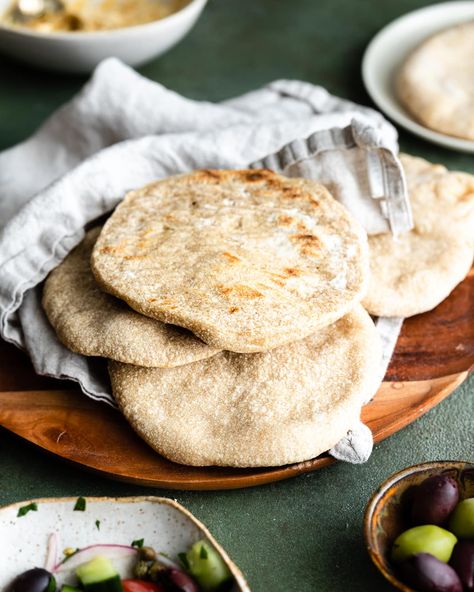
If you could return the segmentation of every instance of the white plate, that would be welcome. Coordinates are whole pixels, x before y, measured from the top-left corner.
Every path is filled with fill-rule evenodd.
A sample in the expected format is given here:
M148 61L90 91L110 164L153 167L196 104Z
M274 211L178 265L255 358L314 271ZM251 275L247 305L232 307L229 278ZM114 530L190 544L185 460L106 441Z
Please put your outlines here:
M133 540L144 538L146 544L167 555L177 563L178 553L187 551L191 545L201 539L206 539L220 554L236 580L236 592L251 592L243 576L209 532L192 514L174 500L156 497L110 498L87 498L86 511L72 511L77 498L44 499L17 503L0 509L0 590L4 590L5 586L17 575L32 567L44 567L50 533L57 532L60 538L59 553L66 547L78 548L93 544L106 543L130 545ZM36 501L39 510L29 512L21 518L17 516L19 508L31 502ZM100 529L96 525L96 521L100 521Z
M380 31L373 39L365 51L362 64L362 75L365 86L372 99L383 112L396 122L410 131L434 143L464 152L474 152L474 141L466 140L433 131L417 122L398 101L394 89L393 81L396 71L411 51L425 39L436 32L457 24L474 19L474 1L462 1L460 2L447 2L426 7L407 14L395 20Z

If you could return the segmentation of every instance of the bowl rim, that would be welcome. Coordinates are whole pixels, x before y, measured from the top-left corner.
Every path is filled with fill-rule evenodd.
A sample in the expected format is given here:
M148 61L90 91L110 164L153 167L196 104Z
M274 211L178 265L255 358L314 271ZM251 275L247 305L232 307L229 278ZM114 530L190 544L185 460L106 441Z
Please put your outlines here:
M103 39L107 37L118 37L130 35L150 30L162 26L166 27L182 20L186 20L187 17L192 18L193 11L201 12L205 6L208 0L188 0L188 2L180 9L165 17L141 24L133 25L112 29L106 29L95 31L80 31L70 32L64 31L42 32L20 27L15 27L3 24L0 17L0 34L4 32L26 38L63 40L70 41ZM0 14L3 15L3 10Z
M379 485L372 494L365 508L363 522L364 537L366 548L372 562L383 576L387 580L396 588L404 592L417 592L398 579L386 569L379 554L376 552L373 543L374 538L371 526L373 513L381 498L389 488L411 475L431 469L447 469L451 464L453 468L457 468L461 465L465 465L466 468L474 467L474 460L439 460L420 463L406 467L392 474Z

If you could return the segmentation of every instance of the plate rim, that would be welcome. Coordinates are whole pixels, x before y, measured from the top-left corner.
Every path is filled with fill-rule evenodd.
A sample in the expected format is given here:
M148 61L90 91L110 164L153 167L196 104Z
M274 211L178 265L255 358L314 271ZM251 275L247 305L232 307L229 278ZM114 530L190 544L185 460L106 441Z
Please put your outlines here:
M451 14L455 12L472 11L472 16L460 18L459 23L470 18L474 19L474 0L460 0L453 2L444 2L437 4L433 4L408 12L389 22L375 34L368 44L364 52L361 65L362 80L365 88L370 97L377 107L392 120L405 129L429 142L454 150L467 153L474 153L474 141L444 134L431 129L419 123L403 108L398 99L394 96L398 109L393 107L384 97L384 93L373 77L373 65L376 58L375 55L383 46L386 36L395 30L402 27L421 14L427 14L436 12L442 13L448 10ZM454 26L453 24L439 29L434 27L431 35L440 30ZM430 37L429 32L425 38ZM408 51L404 56L408 55Z

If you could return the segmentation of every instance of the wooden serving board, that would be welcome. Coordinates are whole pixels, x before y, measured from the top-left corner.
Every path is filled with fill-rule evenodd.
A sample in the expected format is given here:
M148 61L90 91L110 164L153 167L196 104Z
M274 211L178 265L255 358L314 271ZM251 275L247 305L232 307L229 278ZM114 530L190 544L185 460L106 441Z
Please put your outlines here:
M255 469L195 468L172 463L157 454L138 438L119 413L105 405L91 401L69 383L36 376L27 356L12 346L0 341L0 425L51 453L101 474L120 480L152 486L179 489L226 489L253 486L283 479L320 468L334 462L327 454L306 462L286 466ZM436 310L409 319L405 322L386 377L375 397L363 410L362 417L372 430L376 443L401 429L428 411L449 395L467 376L474 364L474 270Z

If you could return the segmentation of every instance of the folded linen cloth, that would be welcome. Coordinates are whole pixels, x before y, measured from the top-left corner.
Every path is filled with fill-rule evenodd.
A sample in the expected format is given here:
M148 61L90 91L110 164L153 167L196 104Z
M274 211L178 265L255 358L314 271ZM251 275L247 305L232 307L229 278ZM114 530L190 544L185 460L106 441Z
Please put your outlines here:
M260 163L278 168L277 161L292 176L300 174L322 179L371 233L391 230L397 232L410 228L411 220L402 171L396 155L398 149L396 131L379 113L331 96L324 89L299 81L278 81L238 98L217 104L189 100L141 76L115 59L109 59L98 66L91 80L78 95L53 114L34 135L24 142L0 154L0 333L3 338L28 352L37 373L77 381L84 393L92 398L114 405L104 361L74 354L59 343L41 308L41 282L83 238L86 226L113 209L127 191L156 179L198 168L246 168ZM360 424L332 451L336 457L353 462L363 462L371 454L372 440ZM380 381L391 356L402 322L384 320L383 331L385 367L381 368Z

